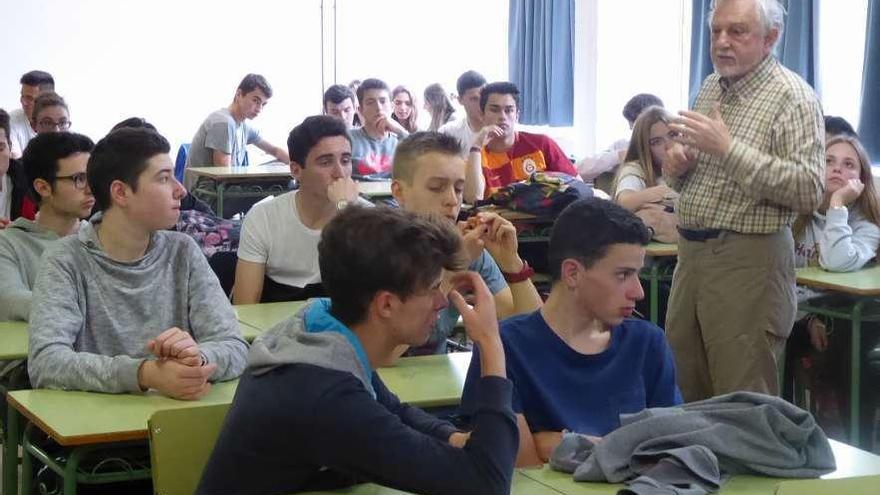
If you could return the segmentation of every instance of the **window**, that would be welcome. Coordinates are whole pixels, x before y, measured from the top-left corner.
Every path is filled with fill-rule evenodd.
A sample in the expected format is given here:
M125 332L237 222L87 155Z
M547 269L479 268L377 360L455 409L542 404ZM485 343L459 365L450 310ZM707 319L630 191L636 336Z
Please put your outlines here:
M843 117L856 128L859 120L866 30L867 0L825 1L819 3L819 89L825 114Z
M508 80L508 0L446 0L439 2L400 0L336 0L337 66L337 83L348 84L352 79L380 78L391 87L402 84L412 91L418 102L422 122L427 126L422 109L424 88L433 83L440 83L448 93L454 93L457 77L465 71L472 69L484 75L488 81Z

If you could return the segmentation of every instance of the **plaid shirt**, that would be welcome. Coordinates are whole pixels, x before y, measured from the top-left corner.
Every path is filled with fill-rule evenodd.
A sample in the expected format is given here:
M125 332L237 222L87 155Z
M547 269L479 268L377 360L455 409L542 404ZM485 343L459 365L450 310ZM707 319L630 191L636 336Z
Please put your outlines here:
M715 73L705 79L695 103L695 111L708 115L716 101L720 103L721 115L730 131L732 142L727 156L717 157L700 151L695 168L681 178L667 178L670 185L681 192L678 208L681 226L693 229L722 229L748 234L764 234L773 233L792 223L797 213L811 213L818 207L824 192L824 122L821 107L813 91L800 77L780 65L773 56L768 56L750 73L732 84Z

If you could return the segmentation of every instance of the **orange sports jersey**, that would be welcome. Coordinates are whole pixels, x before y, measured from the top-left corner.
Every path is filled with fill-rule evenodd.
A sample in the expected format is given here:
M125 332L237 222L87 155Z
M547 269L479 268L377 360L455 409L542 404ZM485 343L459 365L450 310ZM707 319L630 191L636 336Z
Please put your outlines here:
M576 170L557 143L547 136L518 131L513 146L505 152L491 152L485 146L482 150L482 169L486 184L484 198L489 196L498 189L511 183L527 179L532 173L542 171L553 171L565 173L573 176L577 174Z

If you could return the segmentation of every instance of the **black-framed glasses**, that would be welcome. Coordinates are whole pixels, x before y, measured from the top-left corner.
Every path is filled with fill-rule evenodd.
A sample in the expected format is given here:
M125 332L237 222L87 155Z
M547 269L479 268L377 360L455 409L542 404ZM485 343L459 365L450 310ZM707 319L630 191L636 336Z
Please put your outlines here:
M66 176L56 176L56 180L70 180L73 184L75 188L81 190L85 189L87 182L87 175L84 171Z
M52 131L54 130L65 131L69 129L72 123L69 120L63 119L59 121L55 121L49 118L45 118L37 121L37 125L41 130L46 131Z

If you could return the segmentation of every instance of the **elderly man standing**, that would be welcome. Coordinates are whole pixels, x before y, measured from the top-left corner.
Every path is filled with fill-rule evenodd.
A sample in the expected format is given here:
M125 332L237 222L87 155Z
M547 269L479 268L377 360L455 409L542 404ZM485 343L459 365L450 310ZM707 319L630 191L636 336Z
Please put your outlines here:
M796 312L794 254L791 225L796 214L815 211L823 194L824 127L821 108L813 91L800 77L780 65L771 53L783 30L784 9L777 0L715 0L709 15L711 30L711 55L715 72L704 81L692 111L682 111L673 124L682 146L674 146L663 168L670 185L681 192L679 207L681 239L667 317L667 333L676 358L680 387L686 402L738 390L778 393L776 361L793 324Z

